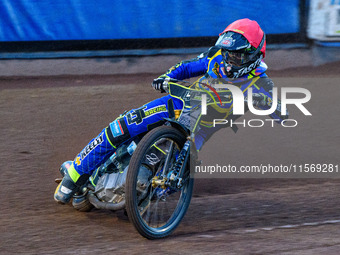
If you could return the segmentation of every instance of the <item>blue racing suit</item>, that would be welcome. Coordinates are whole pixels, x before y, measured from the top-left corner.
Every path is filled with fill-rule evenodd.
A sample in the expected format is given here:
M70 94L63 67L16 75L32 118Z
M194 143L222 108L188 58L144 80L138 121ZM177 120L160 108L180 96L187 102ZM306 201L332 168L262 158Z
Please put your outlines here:
M165 123L164 118L173 118L176 110L182 110L184 106L183 100L177 97L171 95L167 95L148 103L137 109L133 109L122 115L115 120L102 130L99 135L95 138L78 154L74 160L73 165L79 176L85 174L92 174L93 171L110 157L120 145L133 137L141 134ZM248 82L253 78L262 77L256 81L255 92L266 91L271 93L273 86L273 82L269 79L265 73L267 66L262 62L260 66L236 80L229 80L226 75L220 48L216 47L212 47L208 51L193 59L187 61L183 61L170 68L164 75L174 79L183 80L192 77L201 76L200 80L203 79L223 79L225 82L235 84L240 86ZM196 148L200 149L204 142L218 129L209 127L209 121L202 120L202 124L200 127L200 131L196 136ZM275 113L271 117L278 119L284 118Z

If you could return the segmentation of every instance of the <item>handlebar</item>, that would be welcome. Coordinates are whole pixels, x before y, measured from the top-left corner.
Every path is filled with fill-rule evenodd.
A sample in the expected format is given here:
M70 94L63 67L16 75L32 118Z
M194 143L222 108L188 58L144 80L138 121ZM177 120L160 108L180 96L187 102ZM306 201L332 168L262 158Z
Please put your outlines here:
M193 85L193 84L187 81L179 80L172 78L168 77L164 80L166 81L163 83L165 86L167 91L169 92L169 82L177 84L178 82L185 83L190 84L188 85ZM216 90L211 86L205 83L204 83L197 81L195 82L199 84L200 84L206 87L212 91L217 97L218 98L221 105L222 105L222 101Z

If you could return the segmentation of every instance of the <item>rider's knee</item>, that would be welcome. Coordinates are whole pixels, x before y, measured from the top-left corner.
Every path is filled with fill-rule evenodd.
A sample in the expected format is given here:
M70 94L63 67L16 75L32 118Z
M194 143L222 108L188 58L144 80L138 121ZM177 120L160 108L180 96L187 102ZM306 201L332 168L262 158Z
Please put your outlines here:
M109 141L112 146L116 148L117 147L122 143L128 140L131 136L129 132L126 124L123 117L121 117L109 124L109 125L106 129L106 133Z

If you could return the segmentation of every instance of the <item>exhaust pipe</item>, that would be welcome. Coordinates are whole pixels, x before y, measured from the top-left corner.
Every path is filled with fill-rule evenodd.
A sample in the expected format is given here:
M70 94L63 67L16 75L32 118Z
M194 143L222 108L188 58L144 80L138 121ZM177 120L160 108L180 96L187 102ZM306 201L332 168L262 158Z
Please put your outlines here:
M92 204L98 209L105 209L114 211L124 209L125 207L125 200L122 201L118 203L113 203L103 202L98 199L92 192L89 192L88 198L91 204Z

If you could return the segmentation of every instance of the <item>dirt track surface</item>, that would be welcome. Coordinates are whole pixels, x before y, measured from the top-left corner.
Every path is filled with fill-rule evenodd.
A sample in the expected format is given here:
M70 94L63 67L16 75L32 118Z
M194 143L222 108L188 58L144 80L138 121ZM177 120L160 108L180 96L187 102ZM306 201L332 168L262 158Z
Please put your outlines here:
M168 239L153 241L145 240L136 232L122 211L116 212L94 210L88 213L81 213L73 209L71 205L62 206L55 203L52 196L55 188L54 178L59 177L58 168L63 161L71 159L105 126L125 110L137 107L161 95L151 89L150 82L157 75L121 76L58 77L23 79L8 79L0 81L0 156L1 160L0 183L1 196L0 219L0 254L201 254L340 254L340 179L196 179L194 197L187 214L177 230ZM271 76L278 87L296 86L310 89L313 99L306 105L314 116L306 117L293 108L290 113L299 121L298 127L291 129L280 128L240 129L237 135L228 130L208 142L202 155L205 165L214 164L223 154L207 157L207 151L214 151L214 142L222 137L226 141L224 150L228 153L228 161L235 165L242 161L246 166L263 163L280 164L329 163L340 164L339 107L340 64L334 64L318 68L303 68L288 71L286 78L274 71Z

